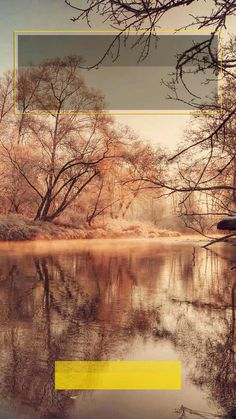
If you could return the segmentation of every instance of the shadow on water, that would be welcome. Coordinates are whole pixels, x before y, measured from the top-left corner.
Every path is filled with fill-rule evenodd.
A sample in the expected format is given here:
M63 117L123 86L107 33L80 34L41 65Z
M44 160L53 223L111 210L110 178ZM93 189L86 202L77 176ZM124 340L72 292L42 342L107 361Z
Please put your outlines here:
M110 409L113 405L113 418L144 418L170 418L207 417L236 418L235 338L236 272L229 269L234 257L232 249L227 249L229 260L224 258L221 246L218 253L208 252L197 246L194 251L192 244L156 243L132 243L125 246L109 246L81 248L75 245L74 250L54 252L14 254L10 251L0 252L0 319L1 327L0 344L1 410L4 418L101 418L110 418ZM183 388L180 392L97 392L54 391L54 360L65 360L143 359L179 359L184 363ZM116 411L115 397L120 408ZM91 408L91 399L96 413ZM206 407L210 414L205 416Z

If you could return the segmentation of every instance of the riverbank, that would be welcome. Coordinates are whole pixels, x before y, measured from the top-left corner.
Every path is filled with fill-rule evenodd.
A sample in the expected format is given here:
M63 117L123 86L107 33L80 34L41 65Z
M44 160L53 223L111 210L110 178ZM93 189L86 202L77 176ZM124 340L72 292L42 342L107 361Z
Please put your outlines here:
M102 226L98 225L94 227L83 226L77 227L63 224L39 221L35 221L28 219L19 218L14 216L7 217L0 217L0 241L15 241L38 240L49 240L92 239L109 238L107 239L120 238L147 238L170 237L178 237L182 236L179 232L166 230L160 230L155 226L149 223L133 223L122 220L111 221L111 220Z

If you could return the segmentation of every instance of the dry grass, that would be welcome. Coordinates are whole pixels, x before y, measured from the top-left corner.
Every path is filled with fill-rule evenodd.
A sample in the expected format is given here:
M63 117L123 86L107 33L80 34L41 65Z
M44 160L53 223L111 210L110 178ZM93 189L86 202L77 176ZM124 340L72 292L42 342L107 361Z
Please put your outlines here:
M23 219L11 216L12 217L0 217L0 241L16 241L29 240L52 239L72 239L83 238L83 234L79 229L75 229L64 226L60 226L53 223L44 222L28 220L29 219Z
M0 241L23 241L28 240L73 239L119 238L147 238L170 237L177 237L181 235L180 233L166 230L159 230L151 224L145 223L132 223L122 220L111 220L102 226L98 225L92 228L88 228L88 226L75 227L68 225L37 221L34 221L14 216L0 217Z

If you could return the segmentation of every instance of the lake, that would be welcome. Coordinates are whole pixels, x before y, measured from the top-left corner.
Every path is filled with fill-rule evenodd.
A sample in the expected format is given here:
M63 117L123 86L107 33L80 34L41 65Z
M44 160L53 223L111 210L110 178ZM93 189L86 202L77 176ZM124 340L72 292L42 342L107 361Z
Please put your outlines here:
M235 335L236 281L236 270L229 269L236 264L235 246L217 244L208 250L201 248L202 244L192 240L165 239L161 240L105 240L17 243L0 243L0 418L35 419L39 418L120 419L230 418L236 418ZM54 391L54 362L57 360L181 360L183 370L182 389L178 391Z

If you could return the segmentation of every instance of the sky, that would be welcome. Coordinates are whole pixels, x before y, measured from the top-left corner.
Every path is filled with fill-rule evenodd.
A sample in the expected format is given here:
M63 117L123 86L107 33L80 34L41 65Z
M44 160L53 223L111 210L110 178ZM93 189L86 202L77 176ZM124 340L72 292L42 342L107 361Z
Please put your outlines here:
M9 69L13 69L13 35L14 31L29 30L84 30L89 29L85 21L73 23L70 19L74 15L74 11L65 4L63 0L0 0L0 50L1 54L0 67L0 74ZM123 115L121 116L116 116L117 122L128 125L139 135L144 139L150 141L153 145L160 144L173 150L181 140L183 135L183 132L190 120L190 115ZM172 13L168 14L168 19L164 20L161 28L171 30L182 25L188 21L188 17L183 12L182 8ZM99 17L94 15L93 24L93 29L100 30L109 29L108 25L103 23ZM211 0L204 2L197 2L197 8L202 12L201 7L210 7ZM189 9L189 13L196 11L196 6L193 10ZM233 29L233 22L230 22L230 28Z

